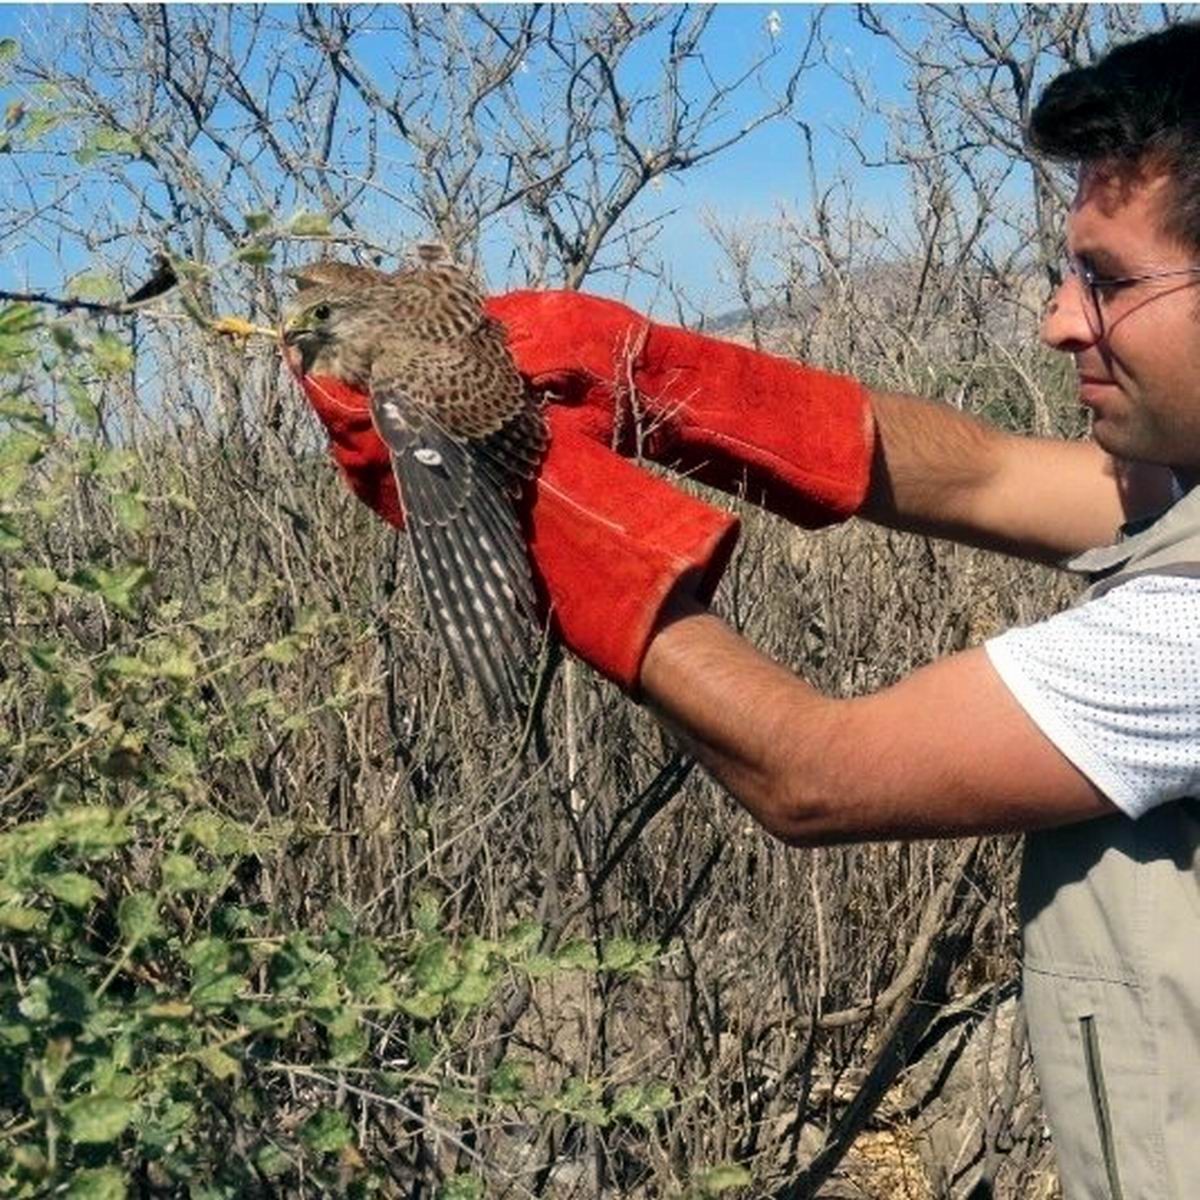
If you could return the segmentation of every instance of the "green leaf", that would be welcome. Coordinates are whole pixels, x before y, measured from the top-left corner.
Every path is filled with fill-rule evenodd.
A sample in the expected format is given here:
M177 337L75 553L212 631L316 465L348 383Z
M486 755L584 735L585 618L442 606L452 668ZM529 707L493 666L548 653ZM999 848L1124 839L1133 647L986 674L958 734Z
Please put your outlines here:
M117 921L124 940L131 944L138 943L161 932L162 928L158 914L158 903L155 897L147 893L134 893L123 898L118 907Z
M330 219L325 213L311 213L300 211L289 220L288 227L291 233L298 236L323 236L330 233Z
M189 816L183 826L183 831L186 836L205 849L212 851L216 849L222 835L223 818L218 814L211 811L201 811Z
M270 1143L266 1143L254 1151L253 1160L257 1170L269 1179L277 1178L287 1172L291 1166L291 1160L280 1147Z
M258 1004L241 1002L235 1005L234 1010L238 1022L253 1031L273 1029L286 1033L290 1031L295 1021L297 1014L293 1012L280 1014Z
M478 1104L475 1095L464 1088L451 1085L443 1085L439 1089L435 1098L435 1104L440 1112L456 1121L469 1120L478 1111Z
M48 567L26 567L20 574L21 581L27 586L44 595L52 595L58 587L59 579L53 570Z
M212 937L204 937L192 944L183 954L185 961L191 966L198 981L224 972L230 960L231 949L228 943L220 938Z
M136 136L125 131L107 126L102 126L89 131L83 150L101 154L119 154L133 157L140 153L140 145Z
M116 654L104 661L104 674L124 678L150 678L154 674L151 665L144 659L136 656Z
M11 433L0 442L0 468L12 465L31 465L43 456L45 445L45 438L36 433L25 430L19 430Z
M299 1134L302 1141L313 1150L323 1153L333 1153L349 1145L352 1140L352 1132L344 1114L340 1110L326 1108L318 1111L300 1127Z
M439 938L424 946L418 954L412 968L413 977L422 990L438 994L448 994L457 986L463 974L448 943Z
M193 1005L183 1001L174 1000L155 1003L147 1006L144 1010L145 1015L156 1020L189 1020L195 1012Z
M18 1010L20 1014L32 1022L43 1022L48 1020L50 1016L49 993L48 981L43 977L33 979L27 988L25 996L18 1002Z
M0 1023L0 1046L11 1048L21 1048L29 1045L32 1040L32 1033L28 1024L21 1022L16 1023Z
M20 48L19 42L15 38L7 37L0 40L0 62L5 62L10 61L18 55Z
M237 260L252 266L265 266L271 264L274 260L274 252L270 247L260 244L252 244L236 252L234 256Z
M485 1181L477 1175L465 1173L460 1173L446 1179L437 1192L437 1200L481 1200L485 1195Z
M555 963L561 967L594 970L598 965L598 959L594 947L590 942L580 939L575 939L565 944L554 956Z
M658 957L657 943L651 942L640 943L625 937L615 937L604 943L600 964L604 969L620 973L631 974L639 973Z
M118 1138L132 1120L137 1107L132 1101L112 1096L98 1095L83 1097L68 1104L64 1110L67 1121L68 1134L74 1142L82 1144L98 1144L110 1142Z
M0 467L0 501L12 499L23 487L29 475L29 467L18 463Z
M360 999L370 999L385 979L385 968L377 950L371 942L364 939L354 941L349 955L342 970L342 976L351 994Z
M413 923L417 931L427 936L435 934L439 929L441 921L440 903L438 897L432 892L423 890L417 893L414 899L414 906L412 914Z
M197 1007L216 1008L227 1006L234 1000L245 985L245 980L241 975L234 973L226 973L207 980L193 988L190 998Z
M147 522L147 511L139 491L115 493L112 500L114 514L119 524L128 531L137 533L145 529Z
M18 550L25 544L18 528L9 517L0 515L0 551L11 552Z
M127 1195L127 1188L123 1171L116 1167L101 1167L77 1170L73 1173L66 1195L69 1200L124 1200Z
M217 1047L210 1046L198 1051L195 1056L208 1072L217 1079L223 1081L236 1078L240 1075L241 1067L238 1061L224 1051Z
M336 933L348 936L354 933L356 926L356 919L353 911L343 900L335 899L329 906L326 913L326 919L330 930ZM269 691L267 695L274 696Z
M41 312L35 305L25 302L15 302L4 305L0 310L0 336L8 338L30 333L41 325Z
M162 866L162 878L164 887L175 892L202 890L208 884L208 876L190 855L182 854L170 854L164 860Z
M522 959L538 947L543 935L542 926L536 922L527 920L520 922L506 933L499 944L499 952L507 959Z
M85 908L92 903L94 899L100 895L102 890L95 880L78 872L65 872L45 877L42 881L43 886L54 897L75 908Z
M27 933L44 928L48 920L46 912L30 907L12 903L0 905L0 928L20 933Z
M410 1035L409 1044L415 1065L423 1070L430 1068L438 1056L438 1048L433 1039L427 1031L418 1029Z
M95 475L101 478L111 478L136 468L138 464L137 456L131 451L120 449L100 451L95 457L92 470Z
M73 391L68 388L72 408L80 422L89 430L97 430L100 423L100 414L98 408L84 390L80 389Z
M190 1126L194 1124L196 1119L196 1109L192 1103L180 1101L170 1101L159 1111L141 1121L139 1131L139 1145L156 1151L164 1149Z
M263 657L273 662L283 665L291 664L298 658L300 651L299 641L294 637L290 635L269 644L262 649Z
M609 1115L601 1101L601 1087L598 1083L576 1078L564 1082L557 1097L552 1097L539 1102L539 1107L577 1117L590 1125L602 1127L609 1123Z
M673 1102L673 1095L669 1086L661 1082L633 1084L618 1091L610 1107L610 1115L615 1118L627 1118L646 1128L653 1127L656 1115L669 1107Z
M273 219L269 212L257 211L244 214L244 219L247 231L253 234L258 233L269 227Z
M181 681L193 679L196 674L196 663L186 648L176 647L161 658L156 665L156 673L160 678Z
M100 373L106 375L114 375L121 374L129 370L133 363L133 353L129 346L115 335L107 332L101 332L96 337L90 348L93 364Z
M444 1004L444 996L423 991L404 998L399 1006L408 1014L418 1019L431 1020L439 1014Z
M66 294L73 298L101 302L112 302L121 298L121 288L115 277L108 273L97 271L85 271L70 277L65 286Z
M128 616L133 616L137 599L153 580L153 572L143 563L128 563L114 569L110 569L93 564L76 572L71 581L84 590L99 595L119 611Z
M485 972L469 971L463 975L462 979L449 994L449 999L461 1008L470 1008L477 1007L487 1002L495 990L497 979L492 975Z
M58 349L67 352L72 352L79 348L79 343L70 325L65 321L53 321L48 327L51 337ZM78 386L78 380L70 379L68 383L68 389L73 384Z
M131 835L123 812L101 806L80 806L65 810L58 818L54 825L56 837L83 857L92 859L107 858L116 847L126 844L130 839Z
M526 1091L528 1070L525 1064L515 1061L505 1061L492 1075L488 1084L488 1091L492 1098L499 1102L515 1102L523 1097Z
M366 1031L353 1014L347 1014L351 1018L350 1027L331 1034L330 1041L330 1057L332 1062L341 1065L348 1065L359 1061L369 1048L369 1039Z
M0 399L0 416L4 417L31 427L40 441L44 441L51 429L40 406L19 396L9 396Z
M65 114L47 108L29 109L24 126L27 144L32 144L51 131L66 122L67 118Z

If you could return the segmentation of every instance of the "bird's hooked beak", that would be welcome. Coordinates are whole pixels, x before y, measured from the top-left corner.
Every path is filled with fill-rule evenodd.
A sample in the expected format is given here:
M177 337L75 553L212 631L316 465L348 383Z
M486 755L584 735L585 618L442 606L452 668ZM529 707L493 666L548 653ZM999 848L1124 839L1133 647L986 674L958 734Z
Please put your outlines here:
M321 349L332 341L331 333L314 322L311 314L304 312L286 318L281 333L284 357L291 369L300 376L308 374Z
M282 340L285 346L293 347L302 345L307 340L315 340L319 338L319 331L311 326L306 318L302 314L285 321L282 332Z

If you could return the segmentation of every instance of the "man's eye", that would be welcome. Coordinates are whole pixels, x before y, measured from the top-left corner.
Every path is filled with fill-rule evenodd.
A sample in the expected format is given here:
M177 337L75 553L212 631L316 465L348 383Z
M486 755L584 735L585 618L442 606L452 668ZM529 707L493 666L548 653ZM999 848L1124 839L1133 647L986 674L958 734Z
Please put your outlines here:
M1108 299L1130 285L1130 280L1122 278L1111 278L1103 276L1093 276L1091 285L1096 295L1102 299Z
M331 307L327 304L320 304L313 309L313 316L319 321L323 321L328 320L331 314Z

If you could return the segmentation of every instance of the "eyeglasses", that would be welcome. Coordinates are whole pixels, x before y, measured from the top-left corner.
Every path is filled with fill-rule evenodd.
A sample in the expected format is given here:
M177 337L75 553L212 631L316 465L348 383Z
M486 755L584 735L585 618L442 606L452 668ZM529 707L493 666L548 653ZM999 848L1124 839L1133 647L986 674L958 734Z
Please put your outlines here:
M1126 276L1112 277L1101 276L1079 256L1069 254L1064 261L1065 274L1071 275L1078 279L1088 300L1085 310L1093 333L1100 337L1105 331L1104 314L1107 305L1118 292L1138 283L1154 280L1200 275L1200 266L1194 266L1161 270Z

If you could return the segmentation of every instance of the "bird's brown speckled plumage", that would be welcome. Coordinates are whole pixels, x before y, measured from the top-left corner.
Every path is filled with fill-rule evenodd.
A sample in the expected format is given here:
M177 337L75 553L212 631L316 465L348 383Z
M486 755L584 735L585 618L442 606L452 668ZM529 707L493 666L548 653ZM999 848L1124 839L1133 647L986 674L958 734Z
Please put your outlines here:
M422 246L410 264L393 274L326 260L296 271L299 295L285 322L285 340L307 376L332 376L369 394L373 423L390 451L423 590L459 675L476 679L491 707L510 714L519 708L526 669L539 643L536 609L529 565L514 506L522 481L533 476L548 441L544 419L508 353L502 327L484 314L482 293L467 273L429 246Z

